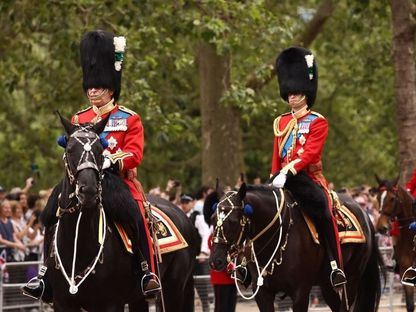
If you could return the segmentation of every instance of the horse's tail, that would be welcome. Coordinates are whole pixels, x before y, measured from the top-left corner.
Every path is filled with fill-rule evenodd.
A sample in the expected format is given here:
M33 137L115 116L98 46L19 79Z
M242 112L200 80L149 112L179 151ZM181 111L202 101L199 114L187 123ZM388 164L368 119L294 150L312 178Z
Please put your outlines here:
M371 225L372 231L371 237L372 243L372 248L370 257L360 281L358 288L354 311L366 311L373 312L378 310L379 303L381 295L381 274L383 274L385 281L386 272L383 259L381 255L375 235L373 227Z

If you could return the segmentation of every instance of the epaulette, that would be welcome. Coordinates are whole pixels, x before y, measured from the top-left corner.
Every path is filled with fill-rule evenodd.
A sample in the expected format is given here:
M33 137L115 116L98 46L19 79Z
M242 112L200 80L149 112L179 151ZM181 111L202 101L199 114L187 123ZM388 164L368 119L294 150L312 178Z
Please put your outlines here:
M137 115L137 113L132 110L129 109L124 106L120 106L119 104L118 108L119 106L119 110L120 110L127 113L131 115Z
M278 136L279 132L279 124L281 117L282 116L278 116L274 121L273 125L274 135L277 136Z
M90 106L86 108L75 113L75 115L78 115L91 109L92 109L92 106Z
M91 107L93 106L90 106L86 108L77 112L78 113L75 113L72 119L72 122L75 124L79 124L79 116L80 114L85 112L93 108Z
M321 118L326 119L324 116L319 113L315 112L316 111L311 111L311 114L313 114Z
M279 130L279 123L282 117L287 116L292 114L290 112L279 115L276 119L275 118L273 125L274 135L277 136L282 136L285 131L285 129L283 132Z

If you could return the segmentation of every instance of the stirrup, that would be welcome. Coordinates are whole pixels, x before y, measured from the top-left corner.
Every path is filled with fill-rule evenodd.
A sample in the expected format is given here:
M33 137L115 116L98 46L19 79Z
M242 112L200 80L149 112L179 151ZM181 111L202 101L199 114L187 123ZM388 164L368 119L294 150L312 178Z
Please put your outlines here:
M402 277L401 280L401 284L408 286L415 287L416 287L416 267L412 267L414 266L410 267L404 272ZM407 274L411 276L406 276Z
M338 288L343 285L347 283L347 281L346 277L344 273L341 269L337 268L331 271L330 277L330 281L333 288Z
M247 269L245 266L237 265L232 272L231 277L231 278L236 280L239 283L244 284L246 280L248 274Z
M159 279L157 275L151 272L147 272L149 273L144 274L141 280L141 290L145 297L150 297L155 296L160 293L161 289L161 284ZM146 282L146 286L145 284L145 280L148 279L150 280Z
M45 284L43 280L37 276L31 279L23 286L21 288L23 295L24 295L37 300L41 300L43 296L45 289Z

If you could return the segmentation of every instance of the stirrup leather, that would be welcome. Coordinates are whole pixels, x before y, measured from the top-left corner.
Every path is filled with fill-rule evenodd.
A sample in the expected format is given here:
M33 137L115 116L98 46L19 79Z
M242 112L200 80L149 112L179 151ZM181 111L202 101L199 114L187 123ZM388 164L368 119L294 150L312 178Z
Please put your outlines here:
M410 267L403 273L403 275L401 279L401 283L404 285L414 287L416 286L416 267L412 267L414 266Z

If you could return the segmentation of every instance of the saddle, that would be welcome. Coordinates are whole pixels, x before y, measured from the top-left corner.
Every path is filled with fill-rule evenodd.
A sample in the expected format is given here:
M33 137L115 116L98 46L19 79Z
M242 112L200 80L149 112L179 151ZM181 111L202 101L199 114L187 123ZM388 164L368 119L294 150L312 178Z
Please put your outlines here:
M161 254L168 253L181 249L188 247L188 244L176 226L173 222L162 210L155 206L151 205L151 214L152 222L147 221L147 225L152 233L153 235L153 230L155 231L155 235L158 241L158 247ZM127 252L133 254L131 242L126 232L121 224L115 223L115 225L122 241ZM153 224L153 228L148 225Z
M341 203L341 202L338 196L335 192L331 191L332 204L333 208L333 215L335 216L338 228L338 232L339 236L340 244L351 243L363 243L366 241L363 230L355 215L348 206L347 203ZM318 232L315 225L310 216L305 213L303 209L300 210L306 223L308 227L310 233L313 240L316 244L320 244ZM296 200L291 193L287 190L285 190L285 199L286 199L292 202L296 202Z

